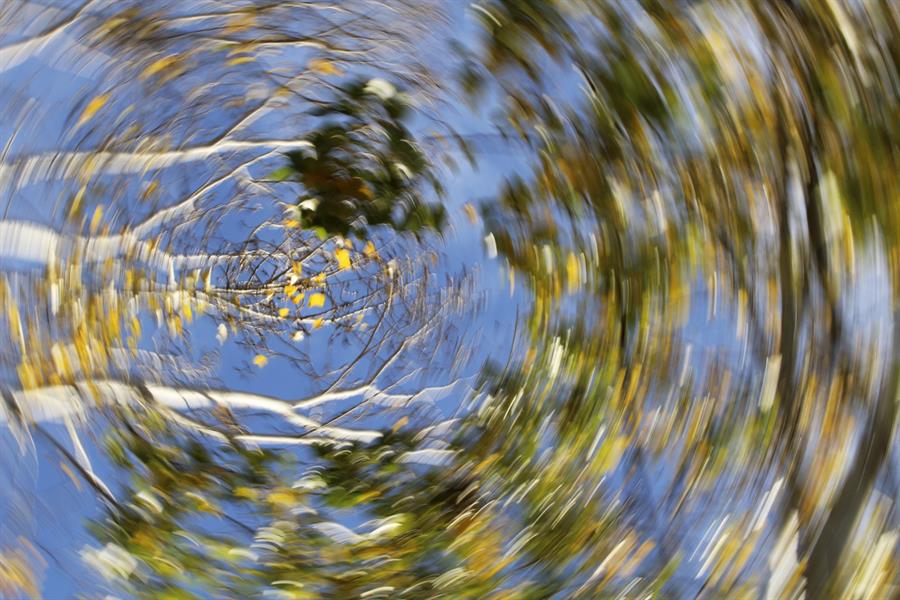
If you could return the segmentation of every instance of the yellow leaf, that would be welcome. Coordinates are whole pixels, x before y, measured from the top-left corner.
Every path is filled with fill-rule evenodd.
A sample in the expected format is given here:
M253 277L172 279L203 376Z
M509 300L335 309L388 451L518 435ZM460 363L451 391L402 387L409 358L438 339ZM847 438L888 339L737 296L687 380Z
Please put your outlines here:
M141 200L147 200L155 194L159 187L158 181L154 180L149 183L144 190L141 195Z
M567 259L567 267L566 265L568 289L570 293L574 293L578 288L580 284L580 267L579 262L576 256L573 252L569 252Z
M139 77L141 79L146 79L154 75L165 71L177 63L179 59L176 55L169 55L155 61L146 67L141 73Z
M297 286L291 285L286 285L284 291L287 296L293 296L298 290Z
M351 264L349 252L345 249L343 248L335 250L335 256L338 262L339 269L345 269L350 268Z
M81 205L84 195L86 191L86 185L82 185L81 187L74 197L73 197L69 211L69 218L72 218L77 215Z
M343 72L330 61L322 59L313 59L308 63L309 69L317 73L325 75L341 75Z
M291 311L287 308L281 308L279 311L279 316L283 318L287 317Z
M284 226L287 228L296 228L300 227L301 224L299 220L293 219L286 219L284 222Z
M226 63L230 66L234 66L255 61L255 58L250 56L240 56L231 59Z
M323 307L326 299L325 294L321 293L315 293L310 295L309 300L309 306L313 308Z
M292 300L295 305L299 305L303 300L305 295L301 292L300 294L292 298Z
M32 366L26 362L24 362L17 366L17 371L19 376L22 388L28 389L38 387L38 378L36 373Z
M377 258L378 254L372 241L369 241L365 244L363 252L366 257L371 258Z
M225 31L229 33L239 33L255 26L256 24L256 18L254 14L250 13L245 13L234 16L225 28Z
M257 497L257 492L255 489L241 486L234 489L234 495L239 498L245 498L251 500L255 500Z
M274 505L288 506L288 507L293 505L295 501L294 495L287 491L276 491L269 494L267 498L268 502Z
M265 367L268 361L267 357L261 354L257 354L253 360L253 364L260 368Z
M324 273L320 273L314 277L313 277L312 281L316 284L320 285L325 283L326 278L326 274L323 272Z
M102 219L103 213L102 206L98 205L95 210L91 220L90 227L91 234L92 233L96 232Z
M477 214L475 209L471 203L465 203L464 207L467 217L471 224L476 224L478 219Z
M79 127L91 119L107 102L110 96L109 94L103 94L92 99L85 108L78 120L76 127Z
M230 48L227 53L227 56L234 56L252 51L254 46L251 42L244 43L232 44L226 47Z
M314 321L313 326L314 330L319 328L323 325L324 321L322 318L319 318Z

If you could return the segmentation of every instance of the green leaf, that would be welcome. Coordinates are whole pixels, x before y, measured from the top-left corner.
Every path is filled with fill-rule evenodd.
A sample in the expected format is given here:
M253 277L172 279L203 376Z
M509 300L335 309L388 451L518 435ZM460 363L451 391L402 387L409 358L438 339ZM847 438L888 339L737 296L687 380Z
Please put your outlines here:
M285 181L295 174L295 170L290 166L284 166L277 169L272 172L264 178L268 181L279 182Z

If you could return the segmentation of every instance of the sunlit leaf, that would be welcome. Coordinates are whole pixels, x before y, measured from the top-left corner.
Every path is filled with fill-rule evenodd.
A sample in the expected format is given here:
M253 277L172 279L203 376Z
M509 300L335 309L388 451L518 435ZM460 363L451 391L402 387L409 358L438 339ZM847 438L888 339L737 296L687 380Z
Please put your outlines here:
M89 227L91 232L94 233L98 231L101 222L103 217L103 210L102 206L98 205L95 209L91 219L90 225Z
M351 264L350 255L349 251L343 248L335 249L335 257L337 260L339 269L345 269L350 268Z
M265 179L270 181L277 182L285 181L293 175L294 175L295 171L292 167L288 166L284 166L277 169L272 172L265 177Z
M77 122L76 127L79 127L92 119L101 108L106 105L110 97L110 94L102 94L92 99L87 105L81 114Z
M169 55L156 60L149 65L141 72L140 77L142 79L146 79L160 73L163 73L175 66L180 60L177 55Z
M235 66L248 63L255 62L255 57L251 56L237 56L230 59L226 62L230 66Z
M466 203L464 206L465 213L470 223L474 225L477 224L478 218L477 212L474 207L471 203Z
M341 69L334 65L334 63L325 59L312 59L308 65L310 70L317 73L325 75L341 75L342 73Z

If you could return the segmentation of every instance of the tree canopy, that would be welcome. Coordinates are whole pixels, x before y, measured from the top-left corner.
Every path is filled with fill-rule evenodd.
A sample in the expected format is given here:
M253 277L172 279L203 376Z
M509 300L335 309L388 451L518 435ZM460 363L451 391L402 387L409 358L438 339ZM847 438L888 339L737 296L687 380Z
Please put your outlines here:
M0 42L7 80L31 56L39 73L57 63L95 83L89 91L62 91L71 109L50 146L28 138L29 107L21 108L0 165L7 209L0 223L0 331L7 343L0 424L22 450L41 443L59 455L60 469L97 499L79 564L97 577L97 590L148 598L337 598L892 597L898 593L897 416L900 344L898 292L900 15L889 3L830 1L488 0L467 7L399 0L350 2L96 3L46 13L24 0L38 19L22 36ZM38 574L45 555L24 527L0 529L0 594L42 595ZM12 12L0 14L0 33L14 37ZM29 210L41 194L57 199L54 209Z

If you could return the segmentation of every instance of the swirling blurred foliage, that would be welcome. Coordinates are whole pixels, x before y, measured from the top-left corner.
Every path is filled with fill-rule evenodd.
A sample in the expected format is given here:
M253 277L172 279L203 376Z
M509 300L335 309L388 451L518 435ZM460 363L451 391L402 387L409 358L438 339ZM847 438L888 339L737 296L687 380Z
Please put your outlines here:
M178 108L199 121L162 119L161 132L187 145L165 150L131 127L115 137L104 160L122 173L134 159L144 170L169 151L208 159L224 144L258 151L227 173L273 159L244 189L223 191L215 212L227 216L269 199L276 210L265 212L238 235L201 252L170 231L156 232L174 221L151 216L123 224L122 234L100 231L101 216L83 222L65 264L49 263L37 290L55 289L59 324L49 331L34 311L21 326L28 291L8 283L2 288L21 389L5 394L8 413L38 431L35 414L66 404L103 406L107 454L127 476L109 488L81 457L70 462L105 502L92 530L103 547L84 558L114 586L135 597L606 598L606 597L894 598L898 593L897 386L900 385L900 11L890 2L836 0L488 0L470 5L479 28L474 38L456 42L455 69L415 60L434 36L455 37L453 11L422 14L414 3L248 3L222 18L152 14L134 8L102 22L100 41L113 44L154 86L206 82L216 93L179 96ZM449 339L463 339L468 331L453 310L470 291L455 282L444 286L420 249L445 220L432 192L454 176L437 168L447 158L437 146L414 142L413 117L445 125L442 112L487 105L493 112L499 142L516 153L526 168L511 169L501 193L481 203L488 253L498 256L514 298L523 299L515 350L481 369L475 394L454 396L453 418L423 416L412 410L422 392L391 391L427 367ZM290 87L278 70L279 124L303 113L298 130L270 143L230 137L270 96L228 121L232 126L196 143L194 126L233 92L215 78L223 66L247 68L236 87L244 94L258 52L287 43L323 51L295 77L312 77L311 89ZM319 393L288 399L222 389L203 377L183 382L190 354L185 320L199 307L221 326L220 341L238 334L259 369L272 358L307 371ZM157 312L185 362L174 369L175 379L135 372L141 315ZM320 366L317 355L284 348L325 326L327 348L346 342L355 350L336 366ZM204 224L202 240L227 238L197 204L195 194L167 206L190 222ZM24 551L0 571L0 591L15 586L31 594ZM472 162L489 164L481 138L456 132L452 122L436 138L459 141ZM100 263L99 282L122 282L111 294L86 282L80 266ZM91 124L110 99L101 94L82 107L78 125ZM342 21L305 34L324 12L343 14ZM118 372L106 365L136 334ZM205 23L201 29L167 29L180 18ZM395 70L403 95L380 75Z
M570 360L577 360L590 326L557 309L567 275L577 283L586 273L600 322L615 332L590 352L634 389L613 407L622 434L638 438L658 455L680 456L667 496L680 497L672 512L660 511L671 535L693 500L707 511L711 500L700 490L730 490L726 522L744 513L743 543L719 548L719 571L706 583L727 594L753 554L745 551L755 535L746 498L761 498L774 477L784 487L777 530L796 529L797 563L787 582L798 587L805 576L806 597L891 595L886 588L861 589L856 574L870 567L864 550L884 543L895 557L896 530L880 534L880 498L896 496L891 440L897 416L898 352L897 294L897 109L897 12L883 4L834 2L648 3L499 2L482 5L489 67L508 87L525 76L541 89L573 67L581 77L582 93L572 101L525 92L508 94L507 119L539 157L532 180L513 184L490 214L498 248L531 283L535 294L533 333L540 340L573 338ZM686 333L678 304L698 295L692 278L704 277L706 302L715 308L722 298L736 310L737 340L747 345L739 359L719 355L689 366L700 382L670 381ZM872 310L873 276L888 286ZM885 584L897 576L893 568L883 574ZM640 442L630 437L631 450L641 453ZM596 366L580 376L593 380ZM869 494L879 479L882 492Z
M254 597L263 589L279 590L286 597L306 598L410 595L414 597L483 597L501 583L495 575L502 569L503 514L486 503L479 512L465 512L478 477L418 467L404 459L418 446L410 434L389 431L376 446L318 447L312 464L297 464L291 455L231 445L211 449L151 418L138 428L117 431L110 440L110 451L120 465L133 473L134 490L98 529L98 536L129 558L119 562L110 560L100 565L130 578L129 591L139 597L196 597L195 593L224 597ZM346 512L369 519L352 530L346 525ZM215 520L225 518L224 526Z

